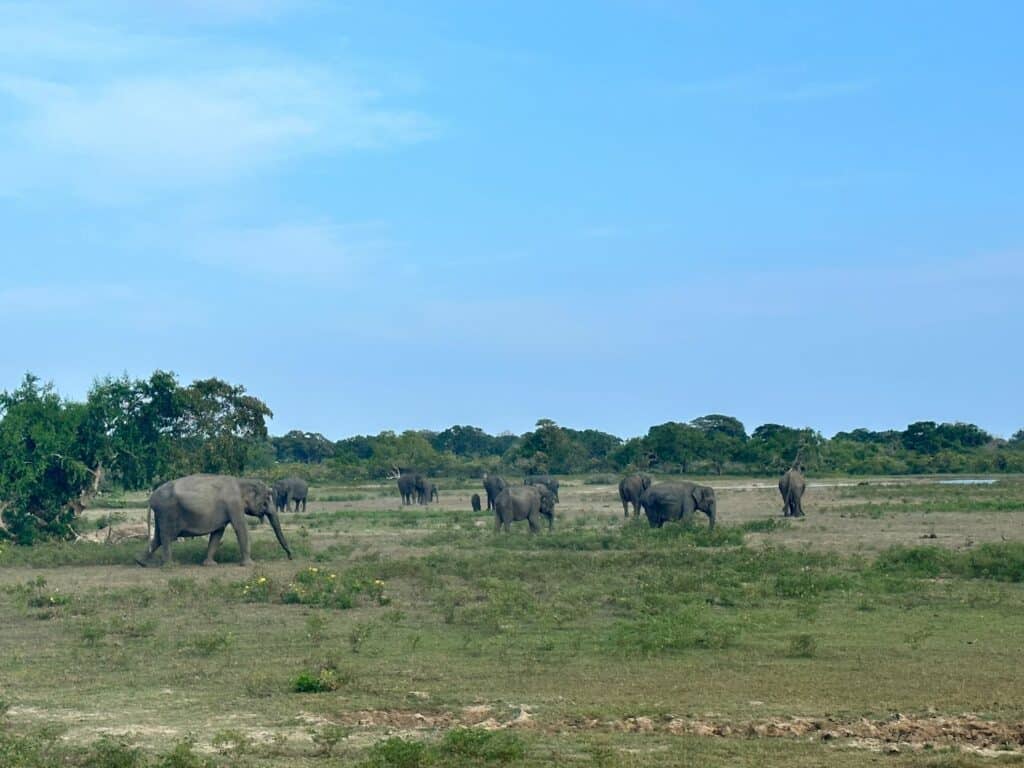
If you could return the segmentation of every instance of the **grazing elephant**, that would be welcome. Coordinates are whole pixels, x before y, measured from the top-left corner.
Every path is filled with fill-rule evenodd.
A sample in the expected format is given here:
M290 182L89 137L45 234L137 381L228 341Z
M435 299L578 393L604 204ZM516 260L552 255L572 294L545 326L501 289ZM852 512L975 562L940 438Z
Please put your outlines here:
M214 558L228 523L232 526L238 541L243 566L252 564L245 515L269 519L279 543L291 560L292 556L280 526L271 489L260 480L240 479L231 476L198 474L167 482L158 487L150 496L149 504L155 523L153 539L145 556L135 561L144 566L159 565L152 558L158 547L162 549L162 564L172 563L171 542L180 537L195 537L209 534L209 542L204 565L215 565Z
M709 528L713 529L716 522L716 496L712 488L695 484L691 482L674 482L653 485L642 493L640 503L645 512L651 527L660 528L666 522L682 520L689 521L698 509L705 513L709 520Z
M273 485L273 490L276 508L279 513L287 511L291 502L295 505L294 511L298 512L301 504L302 513L306 511L306 505L308 494L308 485L305 480L292 476L276 481Z
M560 485L558 480L548 475L542 475L540 476L529 476L524 478L524 485L541 485L545 486L553 493L555 501L559 502L559 489Z
M498 496L509 485L500 475L484 474L483 481L483 485L486 493L487 501L487 510L492 510L494 507L494 502Z
M494 507L496 522L495 533L503 529L506 533L510 532L510 524L514 521L528 520L531 535L540 531L540 517L548 518L549 530L553 527L554 507L553 494L541 492L537 487L528 486L518 487L510 486L501 492L495 500Z
M779 482L779 488L784 503L783 516L804 517L802 506L802 496L805 492L806 484L805 478L799 465L795 465L784 473Z
M624 511L624 516L629 517L628 507L630 503L633 505L634 517L638 516L640 511L640 500L641 496L651 485L651 479L648 475L634 474L621 480L618 487L619 495Z
M479 493L474 493L471 497L471 501L472 511L475 513L479 513L481 510L481 501Z

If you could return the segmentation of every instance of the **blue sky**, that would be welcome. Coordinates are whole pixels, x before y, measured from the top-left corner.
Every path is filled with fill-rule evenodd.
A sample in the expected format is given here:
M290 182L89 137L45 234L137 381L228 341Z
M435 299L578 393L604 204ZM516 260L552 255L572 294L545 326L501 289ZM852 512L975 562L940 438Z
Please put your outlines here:
M80 398L97 375L173 370L185 381L214 375L245 386L275 410L274 433L298 427L332 436L466 423L523 432L541 417L630 436L653 424L715 412L823 430L900 427L919 419L972 421L1004 437L1023 426L1021 337L1024 330L1024 47L1024 7L1012 2L944 3L695 2L675 0L325 2L316 0L98 0L94 2L0 3L0 324L5 329L0 388L13 388L28 369Z

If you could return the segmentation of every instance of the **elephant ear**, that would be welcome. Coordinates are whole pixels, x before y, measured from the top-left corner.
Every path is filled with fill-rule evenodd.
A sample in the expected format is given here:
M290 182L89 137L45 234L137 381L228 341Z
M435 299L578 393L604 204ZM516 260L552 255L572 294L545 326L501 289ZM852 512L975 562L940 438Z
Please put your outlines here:
M700 486L695 486L691 494L695 501L698 506L702 505L704 503L705 495L705 489Z

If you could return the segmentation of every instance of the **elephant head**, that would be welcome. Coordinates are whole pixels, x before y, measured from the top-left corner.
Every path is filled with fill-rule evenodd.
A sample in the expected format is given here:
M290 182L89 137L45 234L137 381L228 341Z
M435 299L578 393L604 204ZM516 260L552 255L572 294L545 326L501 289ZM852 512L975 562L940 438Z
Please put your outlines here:
M714 491L711 487L698 485L693 488L692 494L696 507L705 513L709 519L710 528L714 528L716 520L716 511L717 505L716 496Z
M281 528L275 504L274 490L259 480L240 480L239 485L245 514L256 517L261 521L265 518L269 520L279 544L286 553L288 558L292 560L292 553L287 543Z

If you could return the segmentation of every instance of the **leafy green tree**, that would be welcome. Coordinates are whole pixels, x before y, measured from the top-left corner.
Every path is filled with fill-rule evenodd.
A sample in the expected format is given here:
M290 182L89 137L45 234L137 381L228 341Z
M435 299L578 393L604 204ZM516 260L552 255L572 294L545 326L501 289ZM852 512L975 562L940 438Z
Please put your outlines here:
M335 445L320 433L306 432L299 430L292 430L281 437L271 438L277 461L284 462L307 463L305 464L321 463L335 454Z
M676 464L683 473L688 472L692 463L701 457L706 447L705 435L702 431L688 424L673 422L668 422L650 428L644 441L647 448L656 457L655 463L659 465Z
M82 498L96 483L97 452L106 452L101 440L86 433L85 405L63 401L50 384L41 384L37 377L27 374L21 386L13 391L0 394L0 489L0 520L3 534L20 544L31 544L38 539L73 537L72 522Z

